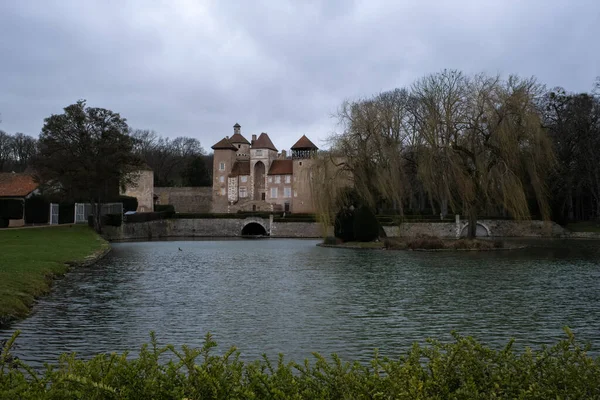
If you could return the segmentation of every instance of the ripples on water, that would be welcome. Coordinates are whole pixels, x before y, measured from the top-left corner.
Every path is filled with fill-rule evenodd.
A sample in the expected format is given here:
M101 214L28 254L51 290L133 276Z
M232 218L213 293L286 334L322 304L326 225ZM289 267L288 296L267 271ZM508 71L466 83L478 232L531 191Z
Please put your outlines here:
M520 251L436 253L346 250L316 247L313 240L268 239L263 240L178 241L115 243L111 254L93 267L75 269L56 283L51 294L37 304L31 317L0 333L0 337L7 337L16 329L23 330L15 353L28 362L55 361L59 353L75 351L85 357L101 352L135 351L149 339L149 331L155 331L161 344L201 346L205 332L212 332L222 351L234 344L240 349L244 359L257 359L263 352L272 357L280 352L297 361L310 357L311 352L336 353L347 359L368 360L376 347L383 355L394 357L404 353L415 340L421 343L428 337L448 340L453 329L464 335L471 335L494 347L504 346L512 336L517 339L516 346L551 344L564 337L562 326L569 325L580 340L592 342L595 354L600 347L600 252L596 241L531 241L532 247Z

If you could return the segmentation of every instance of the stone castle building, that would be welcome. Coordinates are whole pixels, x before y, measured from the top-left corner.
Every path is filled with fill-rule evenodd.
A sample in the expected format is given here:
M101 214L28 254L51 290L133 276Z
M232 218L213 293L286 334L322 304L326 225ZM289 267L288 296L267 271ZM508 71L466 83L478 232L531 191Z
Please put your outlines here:
M290 156L283 150L279 153L267 133L262 133L257 138L254 134L249 142L241 133L241 126L235 123L233 136L224 138L211 147L214 151L212 198L212 212L221 213L244 211L282 211L294 213L310 213L315 212L311 196L310 169L318 148L304 135L292 146Z

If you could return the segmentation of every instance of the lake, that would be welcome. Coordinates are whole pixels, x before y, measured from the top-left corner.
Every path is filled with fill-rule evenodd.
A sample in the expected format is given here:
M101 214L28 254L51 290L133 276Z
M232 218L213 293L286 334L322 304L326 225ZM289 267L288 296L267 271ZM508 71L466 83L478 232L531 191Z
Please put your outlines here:
M289 359L300 361L315 352L326 354L336 353L348 360L368 360L376 347L382 355L394 357L404 353L415 340L423 344L428 337L449 340L452 329L500 349L514 336L518 348L551 344L564 337L563 326L570 326L581 341L590 342L596 355L600 346L600 242L580 240L517 240L531 246L524 250L485 252L424 252L352 250L316 247L316 240L274 239L250 240L205 240L114 243L112 253L92 267L75 269L55 282L52 293L38 302L29 318L0 333L4 339L16 329L23 330L14 354L31 363L54 362L60 353L75 351L85 358L100 352L137 351L154 330L161 344L201 346L205 334L210 331L219 345L217 352L223 352L233 345L239 347L243 359L255 360L264 352L271 358L282 352Z

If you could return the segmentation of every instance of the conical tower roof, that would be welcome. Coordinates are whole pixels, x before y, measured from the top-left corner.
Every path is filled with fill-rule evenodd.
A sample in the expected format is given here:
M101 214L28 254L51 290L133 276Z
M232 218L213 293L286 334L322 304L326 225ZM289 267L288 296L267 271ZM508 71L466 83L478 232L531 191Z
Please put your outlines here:
M304 135L290 148L293 150L318 150L318 148L311 140L306 137L306 135Z

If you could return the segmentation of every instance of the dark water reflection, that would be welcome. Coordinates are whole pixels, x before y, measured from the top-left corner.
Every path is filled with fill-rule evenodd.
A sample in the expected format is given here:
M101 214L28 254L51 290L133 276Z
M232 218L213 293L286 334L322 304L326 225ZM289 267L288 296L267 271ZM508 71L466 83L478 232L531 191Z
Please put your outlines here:
M600 347L600 243L592 241L529 241L531 247L520 251L473 253L434 253L345 250L316 247L313 240L269 240L174 241L113 244L112 254L94 267L76 269L57 282L52 293L37 304L31 317L0 333L4 338L17 328L23 331L16 354L29 362L54 361L61 352L75 351L86 357L99 352L137 350L153 329L161 343L201 345L206 332L213 333L221 351L236 344L245 359L257 359L264 351L271 357L282 351L288 357L299 361L315 351L327 354L335 352L348 359L367 360L378 347L382 354L394 357L402 353L415 341L423 342L428 336L448 340L452 329L500 348L513 336L519 346L553 343L564 336L562 326L569 325L581 340L591 342L596 353Z

